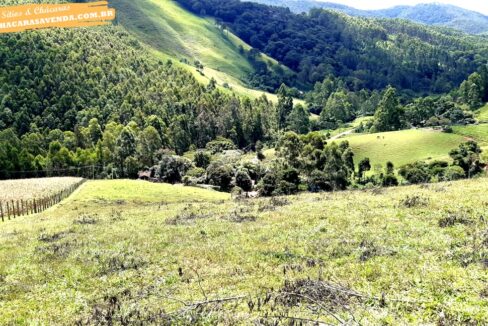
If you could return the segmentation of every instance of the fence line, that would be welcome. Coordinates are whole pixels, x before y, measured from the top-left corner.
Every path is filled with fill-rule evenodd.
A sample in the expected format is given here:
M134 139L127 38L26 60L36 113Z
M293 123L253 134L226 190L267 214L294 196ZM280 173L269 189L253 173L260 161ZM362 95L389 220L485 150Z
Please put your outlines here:
M0 200L0 216L2 223L6 219L11 220L9 219L27 215L40 213L62 201L64 199L71 195L75 190L83 184L87 180L84 179L58 192L45 197L23 200L25 199L5 201Z

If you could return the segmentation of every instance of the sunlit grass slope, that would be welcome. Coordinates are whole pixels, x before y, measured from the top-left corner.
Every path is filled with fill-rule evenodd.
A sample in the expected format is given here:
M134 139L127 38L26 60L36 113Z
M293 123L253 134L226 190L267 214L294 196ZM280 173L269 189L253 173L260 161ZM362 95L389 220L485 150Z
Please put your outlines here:
M478 120L485 123L488 123L488 104L485 105L485 106L481 108L478 115L477 116Z
M391 132L368 134L355 134L336 140L339 142L345 140L349 142L355 154L355 162L357 163L365 157L369 157L373 165L380 164L384 165L386 162L391 161L398 167L405 164L420 160L447 159L449 151L455 148L461 143L467 140L465 136L454 134L443 133L438 131L416 129Z
M70 325L75 324L140 324L169 325L168 316L184 318L179 323L245 325L276 321L273 316L281 315L322 321L327 324L338 324L336 317L344 321L360 320L363 325L454 324L488 324L488 275L483 262L488 253L486 220L488 183L486 179L459 182L386 189L379 191L357 191L328 194L303 194L286 198L232 201L227 194L197 189L132 181L106 181L88 182L69 199L39 215L20 218L0 224L0 324ZM353 297L343 292L321 292L320 306L333 307L330 314L305 300L306 295L317 296L315 291L299 284L319 287L331 284L363 297ZM288 288L303 294L294 305L282 298L292 298L284 287L286 281ZM191 305L198 302L241 297L227 303Z
M214 78L221 87L226 82L236 93L254 98L266 94L271 100L276 100L276 95L252 89L245 84L245 80L254 69L244 54L239 51L239 46L248 51L251 47L229 31L223 30L211 19L197 16L180 7L176 2L169 0L112 0L110 4L117 9L118 22L139 38L139 40L151 47L153 54L162 58L177 61L184 59L190 64L181 64L195 75L197 79L205 83ZM196 60L204 65L203 75L200 74L193 65ZM263 55L263 59L270 67L278 64L275 60Z
M473 139L483 146L488 146L488 124L480 124L478 125L458 126L454 126L453 129L455 133Z
M238 53L238 43L235 37L229 33L222 31L213 21L195 16L182 8L173 1L169 0L115 0L111 2L118 11L119 22L125 27L138 36L140 40L161 51L177 58L185 58L191 61L198 60L204 65L237 76L243 77L252 72L252 68L244 56Z

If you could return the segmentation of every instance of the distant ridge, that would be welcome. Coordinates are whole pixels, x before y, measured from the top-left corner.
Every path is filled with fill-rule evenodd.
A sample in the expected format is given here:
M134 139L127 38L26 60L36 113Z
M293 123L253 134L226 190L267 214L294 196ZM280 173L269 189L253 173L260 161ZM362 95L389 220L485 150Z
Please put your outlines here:
M433 26L438 26L456 29L471 34L484 34L488 33L488 16L482 14L477 12L446 4L438 3L430 3L420 4L413 6L398 6L386 9L376 10L362 10L336 3L311 0L253 0L251 1L269 5L288 7L292 11L299 13L308 11L313 8L321 8L339 11L352 16L356 16L382 18L399 18L408 20Z

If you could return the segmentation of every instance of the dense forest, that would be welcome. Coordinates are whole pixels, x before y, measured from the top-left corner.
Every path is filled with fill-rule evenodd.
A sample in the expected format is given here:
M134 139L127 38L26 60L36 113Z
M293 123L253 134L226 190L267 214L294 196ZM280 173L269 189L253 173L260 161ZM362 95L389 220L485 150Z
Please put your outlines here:
M342 79L350 90L373 89L381 90L390 84L403 92L418 93L445 93L457 86L482 64L487 62L488 55L485 42L480 38L468 36L461 33L449 32L442 33L431 28L403 21L379 20L351 17L326 10L314 9L307 14L294 14L288 8L273 7L236 0L177 0L185 7L197 14L212 16L227 26L245 41L258 50L276 59L296 72L298 82L312 85L330 75Z
M75 30L50 30L4 35L0 36L0 61L5 63L0 69L0 131L0 171L20 171L41 170L47 167L51 170L95 164L117 163L121 170L128 157L138 160L137 168L144 164L150 166L157 149L167 148L181 154L192 147L204 147L206 143L220 136L229 138L240 148L270 137L276 127L275 116L267 111L274 110L274 105L264 98L255 100L241 99L218 90L214 82L204 86L196 81L192 75L171 63L152 59L136 40L119 26ZM123 150L119 147L129 147Z

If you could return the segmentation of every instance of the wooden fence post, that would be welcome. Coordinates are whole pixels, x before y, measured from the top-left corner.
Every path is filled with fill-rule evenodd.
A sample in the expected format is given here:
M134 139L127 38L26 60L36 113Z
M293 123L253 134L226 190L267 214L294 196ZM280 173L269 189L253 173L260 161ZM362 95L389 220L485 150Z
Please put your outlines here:
M9 221L10 219L10 210L9 203L7 200L6 204L7 208L7 214Z

